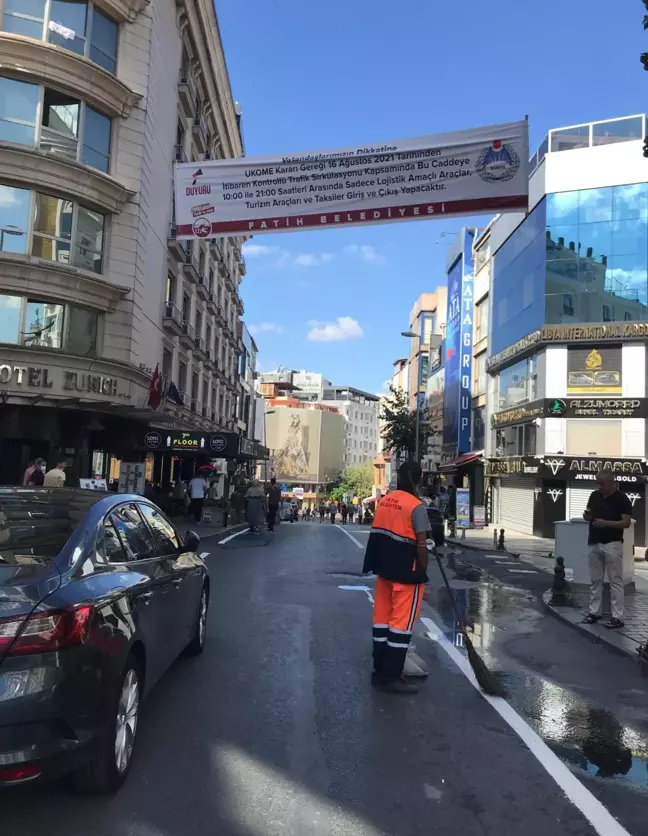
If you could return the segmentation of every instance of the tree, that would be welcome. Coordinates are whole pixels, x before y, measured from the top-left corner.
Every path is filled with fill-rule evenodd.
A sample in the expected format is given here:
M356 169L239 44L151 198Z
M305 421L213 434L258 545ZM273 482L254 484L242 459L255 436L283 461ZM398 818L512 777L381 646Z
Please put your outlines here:
M343 493L349 493L362 499L370 496L374 481L372 462L358 465L352 465L347 468L344 474L342 485L344 489Z
M380 417L384 422L383 435L386 449L390 450L395 453L406 452L410 458L414 455L416 447L416 412L409 409L408 398L401 388L397 389L390 385L390 397L385 399Z

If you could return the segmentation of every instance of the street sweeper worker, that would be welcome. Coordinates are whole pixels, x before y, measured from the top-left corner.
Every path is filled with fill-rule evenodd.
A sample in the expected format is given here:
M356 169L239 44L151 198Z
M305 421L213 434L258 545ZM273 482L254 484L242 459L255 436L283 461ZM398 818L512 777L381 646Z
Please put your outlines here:
M417 462L407 461L398 470L397 489L381 499L377 506L367 546L363 571L377 574L373 618L373 664L372 683L377 689L392 693L416 693L418 689L403 679L403 669L414 626L418 618L423 597L424 585L427 581L429 523L425 505L419 499L417 490L421 477L421 467Z

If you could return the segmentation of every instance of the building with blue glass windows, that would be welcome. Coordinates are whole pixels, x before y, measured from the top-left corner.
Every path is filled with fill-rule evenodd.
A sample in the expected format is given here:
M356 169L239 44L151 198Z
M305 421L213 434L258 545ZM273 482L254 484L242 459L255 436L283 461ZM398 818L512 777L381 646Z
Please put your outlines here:
M648 340L648 161L642 155L643 137L648 133L647 118L641 115L551 130L531 162L529 213L499 216L490 226L491 272L486 451L491 521L505 529L552 537L554 521L581 516L599 469L612 469L634 505L635 543L646 544L645 478L647 449L646 344Z

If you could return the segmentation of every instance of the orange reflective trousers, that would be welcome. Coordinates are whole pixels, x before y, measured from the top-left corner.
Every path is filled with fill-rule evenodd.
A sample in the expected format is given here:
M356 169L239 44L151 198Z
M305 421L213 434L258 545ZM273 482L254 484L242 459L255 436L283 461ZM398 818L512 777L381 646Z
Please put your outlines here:
M401 677L414 626L419 616L424 590L424 584L407 584L390 581L378 576L376 583L373 618L373 658L375 675L381 679L387 681Z

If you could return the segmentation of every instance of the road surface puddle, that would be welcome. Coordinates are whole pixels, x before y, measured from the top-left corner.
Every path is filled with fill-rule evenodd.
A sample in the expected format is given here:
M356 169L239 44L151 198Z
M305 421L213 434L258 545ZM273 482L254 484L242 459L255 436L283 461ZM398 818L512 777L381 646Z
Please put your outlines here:
M566 765L600 779L611 779L629 784L648 792L648 736L626 725L614 713L591 702L533 670L534 659L512 657L506 650L506 643L530 633L538 633L544 614L538 605L536 597L526 591L478 580L462 562L449 560L449 577L459 580L459 586L453 590L460 616L466 625L471 641L490 669L501 678L509 694L509 702ZM426 598L442 618L445 637L457 647L463 649L463 637L438 573L431 572L431 582L426 589ZM465 589L463 581L476 579L478 583Z

